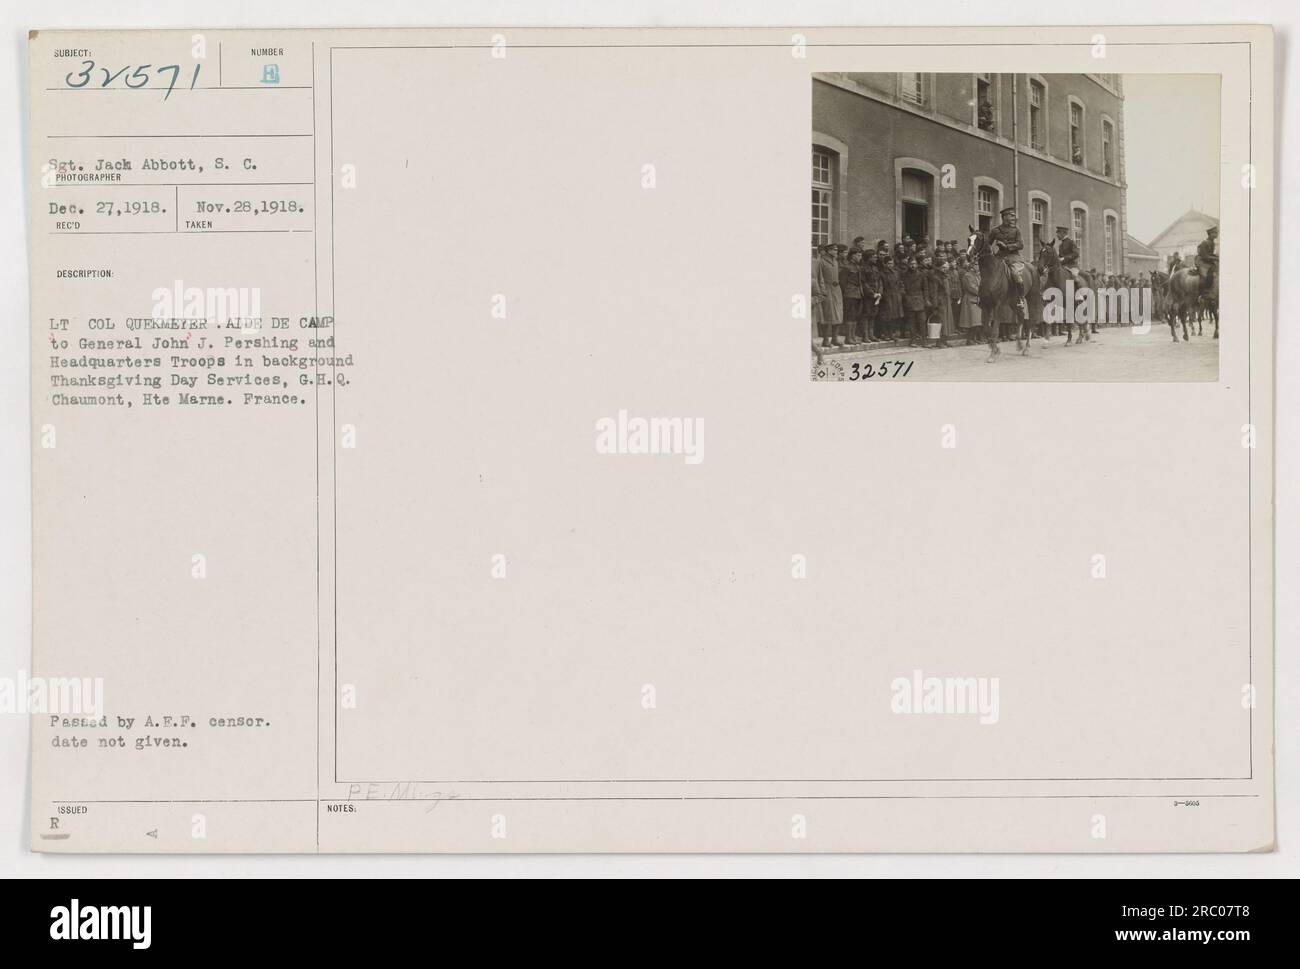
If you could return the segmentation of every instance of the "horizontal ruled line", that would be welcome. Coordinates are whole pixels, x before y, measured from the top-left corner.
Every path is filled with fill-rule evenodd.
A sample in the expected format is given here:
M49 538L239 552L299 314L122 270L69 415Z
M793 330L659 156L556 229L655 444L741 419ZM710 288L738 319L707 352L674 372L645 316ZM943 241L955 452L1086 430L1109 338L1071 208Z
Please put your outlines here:
M231 85L229 86L202 86L173 91L173 93L183 93L205 91L262 90L311 90L311 85ZM145 86L135 88L129 87L96 87L84 86L80 87L52 86L44 89L49 92L56 92L67 91L73 92L88 91L123 91L159 93L161 89L157 87L152 88Z
M227 134L200 134L52 134L44 136L51 139L93 139L138 138L146 139L155 138L229 138L233 139L242 138L308 138L312 137L311 133L259 133Z
M313 186L313 181L259 182L191 182L187 183L165 182L132 183L116 182L80 182L56 181L53 187L79 187L99 189L125 187L246 187L269 186Z
M59 236L102 235L166 234L170 235L179 234L198 235L221 234L265 234L269 233L312 234L313 230L306 229L216 230L112 230L62 231L52 230L47 234Z
M764 784L866 784L889 783L1038 783L1061 782L1208 782L1236 782L1254 780L1252 775L1212 777L1048 777L1020 778L777 778L643 778L621 779L581 779L569 778L533 780L511 779L428 779L395 781L391 780L335 780L342 784L394 785L402 784L453 785L524 784Z
M321 798L319 804L360 804L442 802L567 801L726 801L771 800L903 800L918 799L951 800L983 799L1000 800L1072 799L1240 799L1261 798L1263 794L1009 794L987 795L972 794L952 795L682 795L576 796L570 795L489 797L465 795L355 798ZM224 803L314 803L316 798L256 799L171 799L65 799L50 802L56 804L201 804Z

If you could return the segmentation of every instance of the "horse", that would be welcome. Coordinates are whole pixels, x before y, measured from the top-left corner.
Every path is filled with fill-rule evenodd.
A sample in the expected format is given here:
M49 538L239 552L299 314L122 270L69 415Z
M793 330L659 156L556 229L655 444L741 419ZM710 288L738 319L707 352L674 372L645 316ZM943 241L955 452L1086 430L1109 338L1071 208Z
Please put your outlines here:
M1067 346L1091 340L1086 325L1080 325L1077 339L1075 333L1077 315L1075 311L1077 305L1084 297L1084 291L1090 285L1080 271L1071 269L1057 261L1049 268L1043 268L1040 274L1040 294L1046 294L1049 289L1053 290L1063 297L1068 293L1067 284L1072 281L1075 306L1063 308L1067 315L1063 322L1045 325L1045 330L1060 326L1064 327ZM1044 244L1044 250L1052 249L1051 244Z
M1044 254L1050 250L1054 257L1055 251L1051 243L1044 243L1040 249L1039 258L1039 282L1040 292L1045 295L1050 289L1064 294L1067 275L1066 269L1057 260L1053 260L1051 266L1045 265L1047 261ZM1044 335L1047 340L1055 329L1059 335L1057 328L1062 324L1056 323L1049 324L1044 320ZM1066 324L1068 336L1068 320Z
M1210 291L1201 296L1201 304L1213 320L1215 327L1213 337L1215 340L1219 339L1219 309L1218 302L1217 279L1215 284Z
M1152 270L1149 279L1149 284L1152 291L1152 315L1155 320L1164 321L1167 307L1167 289L1168 277L1163 273L1157 270Z
M1202 302L1212 303L1216 325L1215 338L1218 338L1217 287L1208 286L1208 278L1195 268L1183 268L1171 274L1168 286L1168 318L1172 341L1177 342L1176 326L1181 322L1184 342L1189 340L1188 321L1195 322L1195 314Z
M1202 293L1195 300L1190 320L1188 320L1189 325L1188 329L1193 335L1203 336L1203 325L1207 311L1206 306L1208 294Z
M1009 301L1011 275L1013 271L1000 254L1002 244L989 242L988 234L968 225L969 234L966 254L968 259L977 261L980 274L980 286L979 301L988 337L990 352L986 362L993 363L1001 353L999 343L1000 313L1005 310L1019 316L1018 307L1013 307ZM1023 355L1027 355L1034 326L1029 320L1042 320L1042 297L1038 274L1031 265L1017 261L1017 274L1028 311L1027 316L1021 316L1016 331L1017 350Z
M1039 292L1045 303L1047 290L1052 287L1063 293L1066 272L1057 259L1053 258L1051 268L1046 265L1049 261L1046 255L1049 251L1055 258L1055 248L1050 241L1042 241L1035 261L1038 277ZM1059 323L1048 323L1045 313L1040 319L1039 324L1044 341L1049 341L1053 335L1060 335Z
M1079 310L1080 304L1087 304L1088 292L1094 288L1093 277L1085 271L1077 269L1072 272L1063 265L1060 269L1060 280L1059 285L1062 293L1066 292L1066 281L1072 278L1074 287L1074 305L1067 310L1069 315L1065 323L1067 340L1065 346L1079 345L1085 342L1091 342L1090 316L1080 314Z
M1090 308L1090 316L1085 320L1081 320L1079 324L1082 338L1090 342L1092 334L1098 334L1100 306L1102 295L1098 285L1102 278L1100 273L1080 269L1078 285L1082 288L1080 299L1088 301Z

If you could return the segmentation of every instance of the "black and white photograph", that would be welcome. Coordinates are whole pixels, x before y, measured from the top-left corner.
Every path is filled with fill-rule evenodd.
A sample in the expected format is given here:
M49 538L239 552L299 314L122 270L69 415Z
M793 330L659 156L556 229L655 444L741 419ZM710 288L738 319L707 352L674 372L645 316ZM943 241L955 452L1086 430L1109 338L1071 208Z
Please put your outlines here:
M813 380L1213 381L1218 379L1219 301L1220 77L1212 74L913 73L816 73L812 75L810 312Z
M11 92L0 107L6 326L0 326L0 618L0 876L24 886L0 911L0 938L19 956L246 959L250 947L291 946L301 961L372 959L406 911L496 913L480 881L535 880L578 894L584 882L877 880L875 921L934 955L1207 951L1226 958L1285 935L1278 880L1300 876L1300 713L1295 506L1296 289L1300 218L1286 202L1300 99L1300 4L1099 0L1081 9L937 0L924 6L809 0L779 7L657 0L637 4L291 0L272 5L17 0L0 13ZM515 937L556 922L544 906L514 907ZM631 899L591 885L626 920Z

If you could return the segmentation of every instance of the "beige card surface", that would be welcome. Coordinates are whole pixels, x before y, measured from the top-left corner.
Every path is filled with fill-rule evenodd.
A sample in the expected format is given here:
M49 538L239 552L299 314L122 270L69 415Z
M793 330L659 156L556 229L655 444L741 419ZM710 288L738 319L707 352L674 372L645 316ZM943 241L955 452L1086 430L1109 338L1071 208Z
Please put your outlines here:
M30 39L35 641L31 674L33 850L65 852L1143 852L1270 850L1273 840L1273 160L1270 28L38 31Z

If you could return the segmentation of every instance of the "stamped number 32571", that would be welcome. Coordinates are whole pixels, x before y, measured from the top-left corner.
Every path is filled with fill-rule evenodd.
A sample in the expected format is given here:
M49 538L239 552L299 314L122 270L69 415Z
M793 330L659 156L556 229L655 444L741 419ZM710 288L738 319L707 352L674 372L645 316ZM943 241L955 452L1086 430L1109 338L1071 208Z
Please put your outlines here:
M874 378L898 378L908 376L915 361L883 361L878 363L867 362L853 363L849 369L848 381L859 381Z

